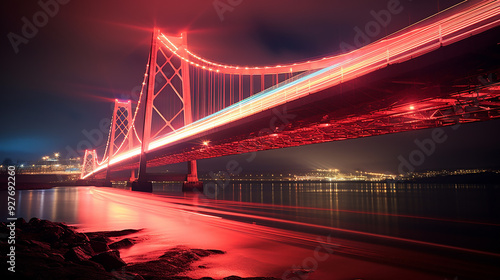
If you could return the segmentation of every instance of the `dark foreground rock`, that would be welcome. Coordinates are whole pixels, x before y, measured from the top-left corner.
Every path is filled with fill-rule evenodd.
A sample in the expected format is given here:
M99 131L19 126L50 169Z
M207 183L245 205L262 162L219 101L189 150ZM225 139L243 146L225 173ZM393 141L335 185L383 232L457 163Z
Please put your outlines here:
M111 271L120 269L122 267L128 265L120 258L120 254L118 250L113 250L111 251L103 252L98 254L91 257L90 260L98 263L102 265L107 271Z
M190 265L195 261L199 260L201 257L205 257L214 254L224 254L224 251L214 250L190 249L184 246L179 246L169 250L157 260L134 264L127 266L126 270L143 276L146 279L165 279L190 269Z
M117 242L112 243L110 239L140 232L141 229L132 229L117 231L106 231L83 234L64 224L33 218L28 222L20 217L15 223L16 251L16 259L15 274L4 269L0 273L0 279L115 279L119 280L124 279L130 280L183 279L188 280L192 278L175 275L191 269L191 264L199 259L224 252L219 250L192 249L184 246L178 246L167 251L156 260L128 265L120 258L120 252L116 249L131 247L138 240L127 237ZM10 233L7 223L0 223L0 247L3 252L7 252L11 245L5 241ZM278 279L276 278L241 278L237 276L231 276L223 279L231 280L248 279ZM8 260L6 254L0 255L0 261L5 264ZM213 279L208 276L201 279Z
M126 248L130 247L134 245L134 243L131 239L127 238L125 238L121 240L113 243L108 246L112 249L119 249Z

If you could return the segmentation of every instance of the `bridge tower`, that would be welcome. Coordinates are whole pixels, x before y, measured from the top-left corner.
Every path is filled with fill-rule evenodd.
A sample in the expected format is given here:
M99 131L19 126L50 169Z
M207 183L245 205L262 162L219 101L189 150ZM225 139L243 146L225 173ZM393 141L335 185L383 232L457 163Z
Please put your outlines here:
M167 56L160 46L160 30L155 28L152 35L151 50L148 66L147 81L147 87L145 99L144 121L142 131L142 138L139 171L137 181L133 182L132 186L132 190L143 191L152 191L152 183L148 182L146 170L147 166L147 153L150 142L161 131L166 128L175 131L176 129L172 124L176 118L182 115L184 125L192 124L193 118L191 98L189 63L185 59L180 59L180 64L174 59L178 59L177 55L181 57L188 57L187 44L187 34L182 32L181 37L175 37L169 36L167 40L171 41L173 46L180 46L175 48L174 54ZM155 104L155 100L161 92L165 90L166 88L172 90L177 98L181 101L182 106L176 111L170 113L170 117L163 115ZM183 190L203 187L202 183L198 180L197 169L197 164L195 160L188 161L188 173L185 181L183 185ZM163 127L155 134L152 130L153 113L159 115L165 123ZM162 62L158 62L161 55L162 57ZM176 83L175 80L180 80L180 83Z
M119 151L122 147L125 142L128 142L128 149L132 149L133 145L132 128L133 123L132 121L131 100L122 101L115 99L113 114L111 125L110 137L107 149L108 153L108 157L106 174L105 185L111 185L111 176L110 163L115 153Z
M92 172L97 166L97 157L96 150L85 150L85 153L83 159L83 164L81 170L81 174L80 179L83 179L85 175L86 175Z

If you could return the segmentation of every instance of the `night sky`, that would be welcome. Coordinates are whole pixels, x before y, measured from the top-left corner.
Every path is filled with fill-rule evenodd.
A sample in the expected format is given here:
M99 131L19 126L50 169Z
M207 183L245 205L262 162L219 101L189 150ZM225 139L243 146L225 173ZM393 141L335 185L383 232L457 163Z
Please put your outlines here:
M52 15L44 19L42 9L38 1L1 1L1 59L2 63L0 115L2 121L0 131L0 161L7 157L20 161L34 160L57 151L67 156L69 150L77 150L77 143L86 138L83 132L99 128L99 121L112 115L112 101L116 98L126 98L141 84L148 55L152 27L156 24L165 33L176 34L187 30L190 49L208 59L228 64L261 66L306 60L339 53L341 41L353 45L354 28L363 26L373 19L370 11L383 11L392 0L352 1L298 1L288 0L272 1L248 0L124 1L112 0L106 1L58 0L67 4L49 5ZM431 130L417 131L271 151L259 152L253 162L247 163L245 155L198 161L201 171L221 170L229 159L237 159L245 171L321 168L333 168L387 172L396 172L399 164L398 156L406 157L416 146L413 140L431 137ZM498 144L500 135L500 120L463 125L458 129L445 128L449 140L436 146L436 151L417 169L470 168L500 168L500 148ZM392 16L390 23L375 39L380 38L459 2L455 0L414 1L400 0L402 12ZM30 38L18 39L16 47L11 43L13 36L23 36L24 19L32 23L34 14L41 23L36 33L31 30ZM40 3L59 3L54 0L41 0ZM104 144L97 147L101 157Z

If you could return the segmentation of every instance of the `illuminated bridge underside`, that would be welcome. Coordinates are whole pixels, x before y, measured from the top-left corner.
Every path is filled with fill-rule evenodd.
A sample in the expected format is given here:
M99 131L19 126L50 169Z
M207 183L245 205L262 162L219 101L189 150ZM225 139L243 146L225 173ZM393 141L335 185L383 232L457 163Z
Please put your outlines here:
M500 117L500 86L498 82L500 59L499 43L500 33L500 5L494 1L478 1L488 3L484 9L471 9L463 18L451 16L445 23L424 25L395 35L338 58L328 58L328 67L306 72L267 90L184 127L175 132L152 140L147 151L148 167L177 163L200 159L334 141L479 121L485 121ZM139 150L135 148L113 159L110 164L112 171L137 168ZM96 178L103 177L106 169L104 165L95 171Z
M500 85L496 77L500 77L500 53L496 38L500 38L498 28L479 36L465 40L460 43L403 63L387 67L351 81L309 96L309 98L294 101L267 111L263 111L245 119L231 123L169 147L149 154L148 167L184 162L189 160L210 158L266 150L343 140L364 137L495 119L500 117ZM136 168L138 158L134 157L111 170L115 171ZM207 147L201 143L207 140L211 141Z

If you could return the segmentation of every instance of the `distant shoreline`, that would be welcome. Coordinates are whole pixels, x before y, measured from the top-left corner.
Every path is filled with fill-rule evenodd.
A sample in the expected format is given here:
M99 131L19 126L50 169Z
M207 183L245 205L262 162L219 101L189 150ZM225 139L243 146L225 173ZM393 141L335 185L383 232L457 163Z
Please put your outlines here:
M212 182L222 182L226 181L234 183L236 182L249 183L363 183L386 184L471 184L500 185L500 174L492 172L443 176L424 178L417 178L405 180L383 180L379 181L359 180L334 180L330 181L324 180L302 180L298 181L288 180L258 179L248 179L230 178L226 180L199 179L205 183ZM67 186L77 186L76 180L56 181L55 175L47 176L21 174L17 175L16 190L27 190L50 189L54 187ZM0 174L0 180L6 182L6 174ZM0 190L7 190L7 184L1 184ZM181 183L181 181L169 181L169 183Z

